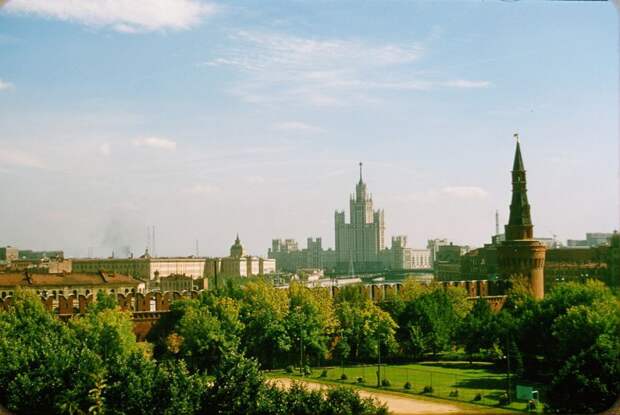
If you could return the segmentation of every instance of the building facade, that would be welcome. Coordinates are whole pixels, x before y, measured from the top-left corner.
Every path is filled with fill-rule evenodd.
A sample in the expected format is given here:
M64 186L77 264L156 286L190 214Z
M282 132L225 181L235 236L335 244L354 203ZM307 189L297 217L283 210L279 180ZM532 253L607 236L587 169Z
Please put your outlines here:
M340 270L377 271L384 269L384 265L381 260L380 253L385 247L385 226L383 210L373 210L373 200L362 177L362 163L360 163L360 176L356 188L355 194L350 196L350 221L347 223L344 211L335 211L335 248L337 261L336 268Z
M238 235L235 241L231 247L229 256L221 258L210 258L206 260L205 271L205 277L214 277L218 275L224 277L241 277L262 276L276 273L276 259L247 255Z

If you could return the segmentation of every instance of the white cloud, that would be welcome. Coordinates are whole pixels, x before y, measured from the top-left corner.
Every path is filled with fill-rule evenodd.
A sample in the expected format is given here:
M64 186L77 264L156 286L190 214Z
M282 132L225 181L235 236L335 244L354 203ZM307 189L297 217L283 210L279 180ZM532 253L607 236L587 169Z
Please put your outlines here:
M186 192L194 194L210 194L218 192L220 190L217 186L209 184L195 184L195 185L191 187L186 189Z
M418 91L436 88L481 88L491 85L487 80L445 80L430 78L428 74L416 71L414 66L424 55L426 47L420 42L383 43L346 39L323 39L298 37L282 33L268 33L240 31L230 37L235 46L220 50L217 56L198 65L208 67L229 67L238 70L243 79L230 92L245 102L254 104L299 103L322 107L346 106L351 104L380 102L378 94L391 91Z
M266 180L264 177L260 176L249 176L245 178L246 181L251 184L262 184L266 182Z
M448 186L441 188L415 192L396 196L394 200L403 201L407 201L419 203L423 202L432 203L444 202L448 199L484 199L488 197L488 192L480 187L474 186Z
M12 89L14 88L13 84L10 83L2 80L1 78L0 80L0 91Z
M175 150L177 143L173 141L166 138L154 137L145 137L147 138L142 138L134 140L133 143L136 147L148 147L160 149L171 150Z
M324 131L319 127L315 126L305 123L297 121L285 121L287 122L282 122L274 124L273 127L274 130L290 132L315 133L318 133Z
M457 186L453 187L445 187L441 189L441 194L458 198L479 199L488 197L488 192L480 187L474 186Z
M99 147L99 153L104 156L109 156L111 153L111 145L108 143L102 143Z
M464 80L460 79L458 80L454 80L443 82L442 85L447 87L462 88L468 89L475 88L485 88L490 86L492 84L488 81L480 80Z
M8 143L5 143L2 147L4 148L0 152L0 165L6 165L23 167L38 168L44 168L45 164L41 160L35 156L29 153L14 149L11 149Z
M168 29L175 30L187 29L200 23L201 19L216 12L216 5L199 0L36 0L12 0L7 3L6 10L14 13L27 14L66 21L75 22L89 26L110 28L117 31L126 33L143 32Z

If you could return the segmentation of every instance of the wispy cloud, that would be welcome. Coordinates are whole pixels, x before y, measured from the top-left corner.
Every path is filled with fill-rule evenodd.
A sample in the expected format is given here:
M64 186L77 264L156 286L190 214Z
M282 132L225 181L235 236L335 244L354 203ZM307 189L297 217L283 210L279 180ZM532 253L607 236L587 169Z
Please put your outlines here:
M444 201L447 199L461 199L477 200L486 199L488 196L488 192L483 188L476 186L447 186L442 188L416 192L399 195L395 198L398 200L420 202L427 202L434 203L440 201Z
M490 86L492 84L488 81L466 80L458 79L460 80L455 80L443 82L442 85L447 87L462 88L485 88Z
M312 133L319 133L324 130L319 127L302 122L296 121L287 121L285 122L281 122L273 124L273 129L279 131L291 132Z
M266 182L266 180L263 176L259 176L255 175L253 176L249 176L245 178L246 182L247 182L250 184L262 184Z
M347 39L326 39L306 38L280 33L268 33L241 31L230 36L234 46L221 50L217 56L199 65L207 67L229 67L238 71L242 79L230 92L246 102L256 104L286 102L306 103L316 106L342 106L354 103L371 103L380 101L378 94L395 90L410 91L429 90L437 87L446 88L483 88L490 85L489 81L460 79L452 80L442 80L426 78L417 71L415 65L425 54L426 48L422 42L381 43Z
M0 165L16 166L20 167L39 168L44 168L45 166L42 160L30 153L10 148L6 142L4 146L3 144L3 149L0 153Z
M210 184L206 184L202 183L204 184L196 184L184 190L187 192L193 194L210 194L218 192L220 190L217 186Z
M214 14L218 8L213 4L198 0L90 0L86 1L66 0L12 0L7 3L6 10L13 13L34 15L59 20L75 22L89 26L110 28L116 31L129 33L162 30L181 30L190 28L197 25L204 17Z
M111 145L108 143L102 143L99 147L99 153L102 155L107 157L108 156L111 154Z
M474 199L480 199L488 197L488 192L480 187L474 186L451 186L449 187L445 187L440 190L441 194L459 198Z
M14 88L14 85L6 81L3 81L1 78L0 81L0 91L2 91L12 89Z
M139 147L147 147L159 149L171 150L175 150L177 145L176 142L166 138L154 137L147 137L143 138L137 139L133 141L134 146Z

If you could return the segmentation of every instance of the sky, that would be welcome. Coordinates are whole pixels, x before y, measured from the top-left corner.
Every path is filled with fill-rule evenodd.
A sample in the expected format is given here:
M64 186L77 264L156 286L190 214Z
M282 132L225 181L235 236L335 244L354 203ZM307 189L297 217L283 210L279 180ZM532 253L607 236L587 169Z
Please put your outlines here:
M109 255L113 248L128 244L137 255L147 246L147 227L155 225L158 255L195 255L198 240L200 255L225 255L238 232L248 252L265 256L273 238L295 238L303 248L307 237L322 236L325 248L334 245L334 211L346 209L358 177L358 162L364 162L364 176L377 208L385 210L386 237L405 234L413 248L424 248L428 239L441 237L477 247L489 241L495 229L495 210L499 210L501 226L507 222L515 131L520 134L536 236L583 239L586 232L609 232L618 227L618 13L609 2L502 1L194 0L10 0L0 11L0 244L29 249L64 249L68 256Z

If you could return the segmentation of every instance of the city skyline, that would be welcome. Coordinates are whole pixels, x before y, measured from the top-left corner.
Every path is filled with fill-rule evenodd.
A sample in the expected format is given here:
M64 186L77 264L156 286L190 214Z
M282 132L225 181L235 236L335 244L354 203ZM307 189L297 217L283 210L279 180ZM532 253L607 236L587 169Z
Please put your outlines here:
M241 6L225 2L175 1L178 13L134 16L128 8L103 8L88 17L71 2L59 1L56 12L33 0L14 0L0 11L0 180L9 200L0 207L0 244L37 249L64 249L69 256L86 256L90 247L97 247L96 255L108 255L113 245L130 245L136 255L144 251L147 226L156 225L158 254L191 255L198 239L201 255L224 255L237 231L249 251L264 254L273 238L323 237L324 246L333 248L333 211L344 209L361 160L376 204L386 211L386 240L397 234L407 234L410 247L425 247L427 238L445 237L465 245L480 246L494 234L496 209L502 226L508 222L509 185L514 132L520 132L527 165L536 235L575 240L592 231L609 232L617 227L617 22L611 3L583 4L446 4L368 3L358 10L346 4L300 2L282 12L276 5L258 10L251 1Z

